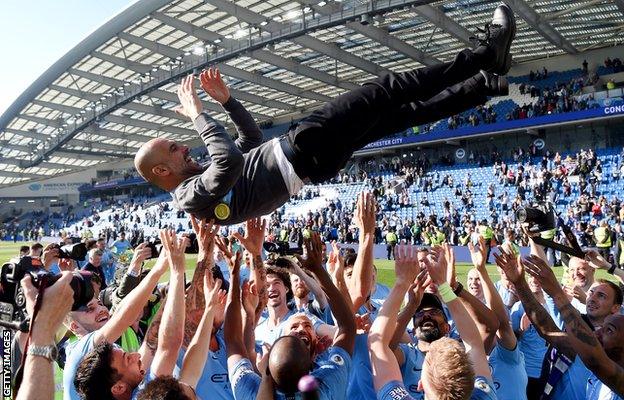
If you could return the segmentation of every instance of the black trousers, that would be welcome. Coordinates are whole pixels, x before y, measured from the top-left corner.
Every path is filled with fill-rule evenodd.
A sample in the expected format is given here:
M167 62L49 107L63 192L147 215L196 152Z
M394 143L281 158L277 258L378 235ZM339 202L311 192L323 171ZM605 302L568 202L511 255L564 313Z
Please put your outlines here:
M318 183L331 178L343 167L355 151L374 141L417 125L437 121L484 103L488 99L484 92L484 80L479 73L480 69L486 68L490 60L486 57L466 49L461 52L450 62L400 73L388 73L332 100L303 120L283 138L292 150L285 152L299 177Z

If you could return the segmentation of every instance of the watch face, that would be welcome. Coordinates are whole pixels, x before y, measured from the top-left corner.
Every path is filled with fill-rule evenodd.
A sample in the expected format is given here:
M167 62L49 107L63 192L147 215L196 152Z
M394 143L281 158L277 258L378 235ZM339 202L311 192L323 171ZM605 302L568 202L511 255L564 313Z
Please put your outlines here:
M58 358L58 350L56 346L53 346L51 347L50 356L53 360L57 360Z

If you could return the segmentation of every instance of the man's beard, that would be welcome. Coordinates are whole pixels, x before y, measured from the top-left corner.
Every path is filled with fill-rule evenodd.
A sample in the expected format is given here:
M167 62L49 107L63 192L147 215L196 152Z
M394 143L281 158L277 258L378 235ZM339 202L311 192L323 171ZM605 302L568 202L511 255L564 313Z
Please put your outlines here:
M191 177L203 173L205 169L203 166L197 163L192 163L194 164L189 164L184 167L182 171L182 175L186 177Z
M416 331L416 335L417 339L430 343L441 338L443 335L438 327L428 328L424 330L420 327L417 327Z
M307 290L303 288L296 288L294 292L294 296L300 299L302 299L306 297L310 293L309 290Z

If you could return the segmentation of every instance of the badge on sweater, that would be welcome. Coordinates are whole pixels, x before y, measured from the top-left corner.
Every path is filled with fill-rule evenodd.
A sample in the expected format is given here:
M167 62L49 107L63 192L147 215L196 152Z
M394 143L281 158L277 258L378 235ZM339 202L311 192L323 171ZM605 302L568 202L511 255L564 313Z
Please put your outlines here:
M219 203L215 208L214 212L216 217L220 220L224 220L228 218L230 215L230 209L228 205L224 203Z

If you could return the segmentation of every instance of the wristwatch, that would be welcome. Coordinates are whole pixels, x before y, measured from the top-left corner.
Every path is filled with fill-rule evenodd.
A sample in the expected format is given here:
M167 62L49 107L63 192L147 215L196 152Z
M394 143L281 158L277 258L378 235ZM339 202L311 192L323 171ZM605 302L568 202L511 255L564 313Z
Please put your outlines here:
M453 291L456 296L459 297L464 288L462 284L460 282L456 282L456 285L454 289L453 287Z
M58 356L58 348L54 345L41 346L29 345L27 354L29 355L42 357L47 359L52 362L57 360Z

